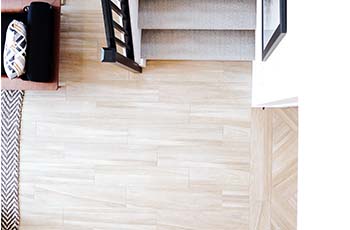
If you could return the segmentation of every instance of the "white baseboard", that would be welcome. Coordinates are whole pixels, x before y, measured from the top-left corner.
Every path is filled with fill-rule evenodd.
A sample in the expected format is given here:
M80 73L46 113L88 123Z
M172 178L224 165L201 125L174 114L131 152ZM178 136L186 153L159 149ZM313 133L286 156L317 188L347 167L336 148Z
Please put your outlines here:
M140 60L138 64L142 67L144 67L142 68L146 67L147 60L143 58L140 58Z
M259 107L276 108L294 107L298 107L298 97L294 97L292 98L288 98L280 100L268 102L267 103L259 104L253 106L251 107L256 107L261 108Z

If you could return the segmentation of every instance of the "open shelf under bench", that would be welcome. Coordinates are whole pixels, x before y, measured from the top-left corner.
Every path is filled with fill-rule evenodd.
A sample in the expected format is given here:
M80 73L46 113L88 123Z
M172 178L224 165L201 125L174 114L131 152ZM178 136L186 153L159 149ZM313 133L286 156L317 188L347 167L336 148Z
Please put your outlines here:
M5 89L22 90L57 90L58 88L58 79L52 82L40 82L26 81L19 78L13 79L9 79L6 75L2 75L1 78L1 89Z

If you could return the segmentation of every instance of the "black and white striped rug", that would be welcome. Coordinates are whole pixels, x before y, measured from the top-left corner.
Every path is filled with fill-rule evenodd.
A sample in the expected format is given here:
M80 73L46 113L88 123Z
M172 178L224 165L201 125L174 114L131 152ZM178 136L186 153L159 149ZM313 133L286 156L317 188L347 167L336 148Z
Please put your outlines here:
M19 159L20 137L21 112L23 103L24 91L16 90L1 90L1 230L15 230L19 229L19 217L20 219L19 210Z

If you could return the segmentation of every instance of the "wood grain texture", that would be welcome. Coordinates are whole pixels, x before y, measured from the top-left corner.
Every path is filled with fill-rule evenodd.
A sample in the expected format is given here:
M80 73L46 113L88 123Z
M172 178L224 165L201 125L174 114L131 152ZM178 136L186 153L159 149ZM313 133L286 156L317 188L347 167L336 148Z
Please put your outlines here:
M61 88L54 92L26 92L23 109L20 186L22 230L42 229L107 230L113 229L136 230L178 230L247 229L249 219L249 179L251 68L251 62L189 62L159 61L149 62L142 75L131 73L115 65L99 62L99 52L105 41L100 1L74 0L62 7L61 50Z
M252 131L251 138L251 158L250 189L250 230L270 230L271 226L270 222L271 218L271 194L272 172L272 139L273 135L272 116L272 111L270 110L252 109L252 122L251 127Z
M298 108L285 108L283 109L253 109L252 114L252 139L251 156L250 197L250 230L270 229L283 230L293 230L297 229L297 169L298 147Z
M272 228L277 230L281 229L292 230L297 229L297 181L298 137L298 114L296 108L292 108L288 109L278 109L273 112L273 131L272 166L272 180L271 213L271 222Z

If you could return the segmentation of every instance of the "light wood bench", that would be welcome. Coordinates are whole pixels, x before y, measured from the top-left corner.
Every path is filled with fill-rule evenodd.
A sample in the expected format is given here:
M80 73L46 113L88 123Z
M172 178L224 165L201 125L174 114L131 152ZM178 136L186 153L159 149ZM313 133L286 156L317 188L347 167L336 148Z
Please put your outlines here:
M1 89L6 89L29 90L57 90L59 81L59 47L60 43L59 39L60 35L60 11L61 9L60 0L39 0L43 2L46 2L53 6L54 10L54 28L53 59L52 82L35 82L24 80L18 78L11 80L5 75L1 75ZM1 0L1 13L14 13L23 11L24 7L29 5L34 0Z

